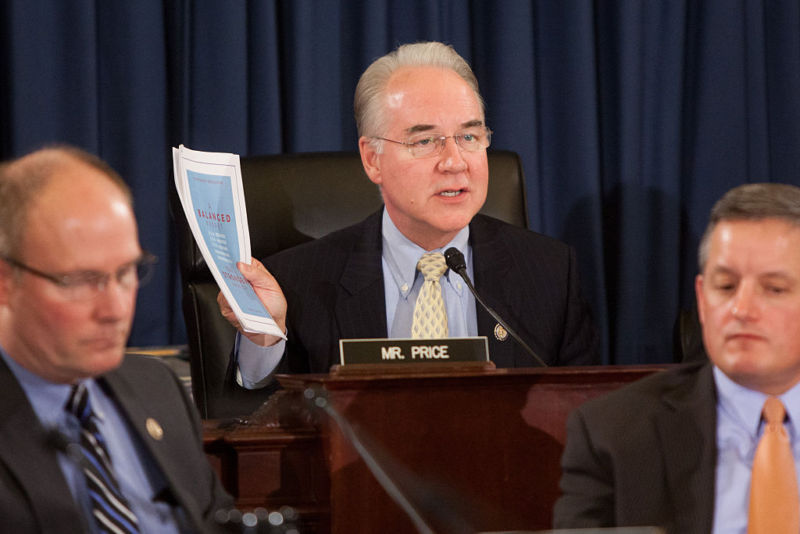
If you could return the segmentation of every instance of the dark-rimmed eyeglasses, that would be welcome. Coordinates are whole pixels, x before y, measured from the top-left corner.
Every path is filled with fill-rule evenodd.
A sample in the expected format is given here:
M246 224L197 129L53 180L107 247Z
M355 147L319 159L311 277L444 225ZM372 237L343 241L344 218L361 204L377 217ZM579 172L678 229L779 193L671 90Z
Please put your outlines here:
M492 132L489 128L481 128L463 132L450 136L446 136L441 134L426 132L413 135L403 142L382 137L372 137L375 139L402 145L406 147L413 157L417 158L421 158L433 156L440 154L444 149L447 139L452 138L458 147L463 150L469 152L476 152L486 148L490 145Z
M49 281L59 288L65 297L70 300L79 301L91 300L96 297L108 287L112 277L122 287L126 289L132 289L146 284L152 276L157 257L147 252L143 252L140 258L119 268L116 272L112 273L93 271L79 271L67 273L45 273L9 256L0 256L1 259L13 267Z

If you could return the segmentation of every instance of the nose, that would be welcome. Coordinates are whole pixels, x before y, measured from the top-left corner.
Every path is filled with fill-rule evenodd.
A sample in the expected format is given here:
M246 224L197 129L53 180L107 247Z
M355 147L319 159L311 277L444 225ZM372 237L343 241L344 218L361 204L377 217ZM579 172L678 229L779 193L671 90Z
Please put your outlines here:
M733 299L731 310L732 315L739 320L751 320L757 317L757 309L756 296L754 290L750 284L742 283L738 289Z
M113 321L127 318L132 312L133 303L135 300L136 288L122 286L115 278L111 277L102 289L97 294L94 301L96 315L100 320Z
M458 146L454 137L449 137L444 140L444 147L439 156L439 162L438 164L440 171L453 173L462 172L467 168L466 162L462 156L461 148Z

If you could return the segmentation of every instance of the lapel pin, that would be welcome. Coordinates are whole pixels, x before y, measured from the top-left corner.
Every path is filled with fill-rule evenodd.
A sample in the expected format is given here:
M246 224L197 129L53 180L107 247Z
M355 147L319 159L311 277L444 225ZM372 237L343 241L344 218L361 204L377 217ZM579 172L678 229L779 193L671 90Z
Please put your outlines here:
M503 326L498 323L494 328L494 335L497 340L502 342L506 340L508 336L508 332Z
M161 426L155 419L151 418L147 418L146 423L146 427L147 431L152 438L159 441L163 438L163 430Z

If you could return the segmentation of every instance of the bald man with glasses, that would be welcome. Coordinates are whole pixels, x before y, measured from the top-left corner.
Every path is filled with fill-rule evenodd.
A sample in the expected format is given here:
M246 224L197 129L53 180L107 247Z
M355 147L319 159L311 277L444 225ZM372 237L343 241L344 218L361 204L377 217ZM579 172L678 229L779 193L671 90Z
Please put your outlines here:
M140 248L129 189L114 171L96 157L68 146L41 150L0 166L0 516L4 529L17 533L180 532L216 532L215 511L233 506L202 451L199 418L180 381L162 362L142 356L125 356L125 347L131 326L138 287L148 280L155 259Z
M452 47L436 42L405 45L375 61L363 74L356 89L355 108L362 162L368 178L379 187L385 206L360 223L283 252L240 268L280 327L287 333L287 339L242 332L225 299L219 295L220 311L239 331L229 370L241 385L252 388L268 386L275 371L296 373L325 372L339 360L339 338L410 338L415 330L415 310L425 282L417 265L424 253L438 255L452 246L464 253L467 271L483 299L489 303L548 365L598 364L598 335L580 291L574 250L557 240L478 214L486 198L489 181L487 155L492 133L485 123L484 106L473 71ZM437 280L446 313L442 331L447 337L488 336L490 357L498 367L523 367L540 365L484 310L480 308L460 277L447 269Z

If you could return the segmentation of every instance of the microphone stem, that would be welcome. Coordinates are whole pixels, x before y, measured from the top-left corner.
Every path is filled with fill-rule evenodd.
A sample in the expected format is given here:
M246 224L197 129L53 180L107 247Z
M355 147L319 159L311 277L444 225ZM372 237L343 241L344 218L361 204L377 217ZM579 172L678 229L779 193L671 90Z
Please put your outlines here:
M492 308L485 303L476 290L471 282L470 278L463 267L455 271L460 275L475 298L479 303L513 338L543 367L547 367L547 365L536 353Z
M308 389L304 394L312 403L316 407L322 409L337 425L344 436L354 447L380 485L390 497L406 514L420 534L434 534L433 530L422 517L415 507L408 499L389 474L375 457L354 428L350 424L328 401L327 396L318 390Z

